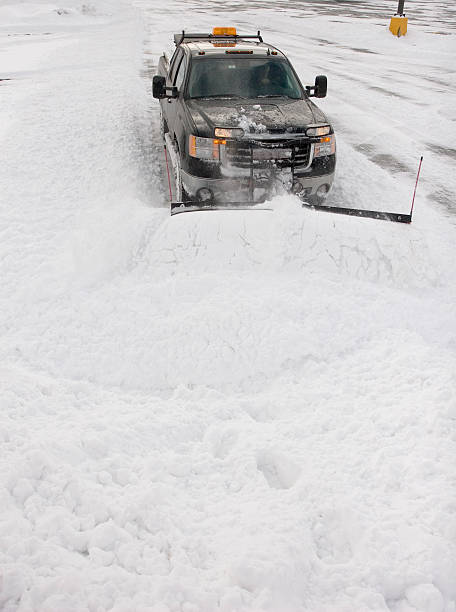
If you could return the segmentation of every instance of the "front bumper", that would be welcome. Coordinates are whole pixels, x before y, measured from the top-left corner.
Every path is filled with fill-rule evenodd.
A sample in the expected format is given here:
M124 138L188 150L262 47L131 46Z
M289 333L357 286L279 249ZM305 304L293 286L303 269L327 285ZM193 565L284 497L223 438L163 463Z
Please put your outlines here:
M334 173L317 176L312 176L296 173L285 173L281 176L264 177L254 178L252 183L250 177L208 178L194 176L184 171L181 171L183 186L190 199L195 200L200 199L199 195L203 189L208 189L213 195L212 199L216 202L261 202L281 192L296 192L298 182L302 189L296 194L302 197L317 197L317 191L324 186L329 191L334 179Z
M308 138L288 138L273 136L252 140L228 141L220 147L218 161L207 162L190 157L188 166L182 169L182 180L185 191L191 200L222 202L262 202L279 193L292 192L303 198L319 197L330 189L334 178L336 154L314 158L314 141Z

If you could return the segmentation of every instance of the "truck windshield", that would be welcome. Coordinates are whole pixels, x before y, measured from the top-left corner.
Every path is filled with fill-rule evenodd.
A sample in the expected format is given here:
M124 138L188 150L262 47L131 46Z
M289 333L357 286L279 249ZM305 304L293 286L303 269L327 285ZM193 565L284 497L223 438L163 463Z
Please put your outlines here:
M301 89L297 80L287 62L279 59L235 57L227 57L225 58L208 58L193 60L187 93L188 97L194 98L230 97L251 98L278 97L286 97L294 99L302 99Z

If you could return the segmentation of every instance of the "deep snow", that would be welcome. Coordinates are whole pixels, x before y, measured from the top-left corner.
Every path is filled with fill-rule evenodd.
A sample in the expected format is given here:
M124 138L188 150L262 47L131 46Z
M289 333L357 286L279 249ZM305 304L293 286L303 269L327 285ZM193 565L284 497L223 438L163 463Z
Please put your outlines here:
M449 1L436 16L433 2L418 0L409 6L409 34L398 41L386 30L396 3L306 2L245 2L241 4L173 0L165 9L155 0L80 2L79 1L0 3L0 80L0 109L1 412L0 417L0 609L7 611L302 612L452 612L456 611L455 430L456 409L455 240L455 14ZM291 195L273 200L272 211L192 213L169 218L158 134L158 106L150 95L150 76L173 31L227 24L246 31L260 28L289 54L305 83L322 71L329 76L329 97L319 103L335 124L338 138L338 172L332 202L407 212L420 154L425 158L413 225L405 226L305 211Z

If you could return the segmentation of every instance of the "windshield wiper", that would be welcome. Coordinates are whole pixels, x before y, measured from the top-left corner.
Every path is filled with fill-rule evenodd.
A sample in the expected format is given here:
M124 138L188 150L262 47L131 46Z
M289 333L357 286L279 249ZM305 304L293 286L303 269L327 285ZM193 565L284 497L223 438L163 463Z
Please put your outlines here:
M259 98L273 98L284 97L290 99L298 99L300 98L295 98L286 94L261 94L254 97Z
M206 99L216 98L237 99L246 99L248 98L235 94L211 94L213 95L199 96L193 96L192 99Z

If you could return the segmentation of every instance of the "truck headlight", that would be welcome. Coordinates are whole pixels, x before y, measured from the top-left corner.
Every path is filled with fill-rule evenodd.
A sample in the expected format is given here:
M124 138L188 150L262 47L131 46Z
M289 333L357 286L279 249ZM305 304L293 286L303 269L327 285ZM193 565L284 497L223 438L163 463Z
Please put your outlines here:
M335 135L334 134L320 138L320 141L314 144L314 158L323 156L327 156L335 153L336 147Z
M328 125L325 125L321 126L311 126L306 129L306 135L310 137L323 136L327 135L331 132L331 127Z
M222 139L216 139L199 137L194 135L189 135L189 156L196 158L210 160L220 160L220 150L219 145L223 145L227 142Z
M222 128L216 127L214 133L216 137L221 138L239 138L243 136L245 131L241 128Z

